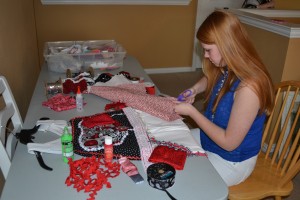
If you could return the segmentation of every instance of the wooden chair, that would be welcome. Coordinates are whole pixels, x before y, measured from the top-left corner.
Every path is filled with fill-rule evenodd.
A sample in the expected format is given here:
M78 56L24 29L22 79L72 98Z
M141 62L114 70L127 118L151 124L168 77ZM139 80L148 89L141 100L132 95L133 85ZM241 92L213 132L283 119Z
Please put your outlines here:
M2 76L0 76L0 95L1 99L0 106L0 126L1 124L0 131L0 164L1 170L5 179L6 179L11 165L11 160L13 156L17 142L17 138L13 135L22 129L23 122L19 113L19 110L6 79Z
M300 81L286 81L276 85L276 93L275 106L270 116L267 121L262 140L262 148L260 153L253 173L243 182L238 185L229 187L229 200L254 200L261 199L272 196L277 200L281 200L281 197L290 195L293 189L293 184L292 179L297 175L300 170L300 143L299 139L300 135L299 126L299 95Z

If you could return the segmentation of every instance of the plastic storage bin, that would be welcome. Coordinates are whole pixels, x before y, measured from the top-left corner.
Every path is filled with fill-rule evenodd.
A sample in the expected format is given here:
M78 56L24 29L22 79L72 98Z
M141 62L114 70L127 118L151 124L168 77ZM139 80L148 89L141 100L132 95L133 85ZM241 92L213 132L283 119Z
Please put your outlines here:
M68 68L72 71L77 72L84 68L91 67L95 69L106 70L122 68L124 59L126 55L125 49L119 44L113 40L93 40L89 41L65 41L49 42L45 43L44 52L44 56L46 61L48 65L48 69L52 71L64 73Z

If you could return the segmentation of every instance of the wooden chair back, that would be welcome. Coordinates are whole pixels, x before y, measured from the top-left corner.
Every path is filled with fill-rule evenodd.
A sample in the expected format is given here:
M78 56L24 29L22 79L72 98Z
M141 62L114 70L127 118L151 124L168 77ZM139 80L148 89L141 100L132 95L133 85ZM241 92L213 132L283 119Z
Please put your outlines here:
M263 136L262 141L262 150L264 150L267 145L267 148L264 154L265 159L270 158L271 160L271 165L276 164L277 168L281 169L280 175L282 176L291 170L299 160L300 150L300 144L299 139L300 135L299 130L299 115L300 111L299 106L300 99L299 94L300 82L296 81L286 81L280 83L276 86L276 90L275 105L273 110L267 122ZM285 184L288 180L280 182L281 186Z
M276 85L275 107L267 120L262 139L262 147L253 173L243 183L229 188L229 199L262 199L269 196L273 196L277 199L281 199L281 197L289 195L293 189L292 180L300 171L300 144L299 117L300 111L299 107L300 97L300 81L285 81Z

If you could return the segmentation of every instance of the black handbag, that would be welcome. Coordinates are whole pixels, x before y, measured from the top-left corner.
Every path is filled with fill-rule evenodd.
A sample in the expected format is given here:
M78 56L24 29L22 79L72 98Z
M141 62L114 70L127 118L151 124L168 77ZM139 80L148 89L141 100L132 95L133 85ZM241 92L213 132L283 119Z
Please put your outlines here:
M242 8L257 8L258 5L264 4L269 2L269 0L245 0L242 6Z

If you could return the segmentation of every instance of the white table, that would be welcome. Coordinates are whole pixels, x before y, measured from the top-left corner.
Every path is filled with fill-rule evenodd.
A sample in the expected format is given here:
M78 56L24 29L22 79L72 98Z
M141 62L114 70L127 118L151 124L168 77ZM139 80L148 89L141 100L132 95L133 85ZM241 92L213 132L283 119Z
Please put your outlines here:
M19 143L13 159L11 168L2 193L1 200L54 200L65 200L69 199L76 200L83 200L88 198L88 193L78 192L74 188L65 186L65 181L69 173L69 166L63 162L60 155L48 154L43 154L43 158L46 164L54 169L51 171L47 171L40 167L34 155L28 153L25 145ZM175 184L167 190L178 200L197 200L201 199L206 200L219 200L227 199L228 189L209 161L206 157L191 157L187 159L184 169L176 172ZM62 112L56 112L42 106L41 103L46 100L45 94L44 83L55 82L60 77L64 78L66 74L61 74L48 71L46 65L42 68L24 123L24 128L28 129L34 127L36 121L42 117L46 117L57 120L61 119L68 120L76 116L85 116L103 112L105 106L109 101L94 95L83 95L87 104L84 108L84 112L78 113L76 109ZM140 161L134 161L145 181L141 184L137 185L123 172L117 177L110 180L112 187L111 189L104 188L98 192L96 199L108 200L114 200L118 199L127 200L159 200L170 199L165 192L150 187L147 182L147 176ZM133 76L144 77L146 81L152 81L135 58L128 56L125 60L123 70L129 72ZM35 142L44 142L52 140L58 137L53 134L46 134L40 132L36 134ZM121 69L109 72L115 74ZM75 159L81 158L76 155Z

